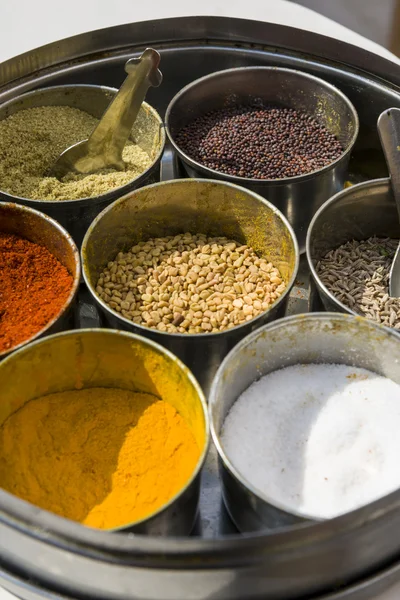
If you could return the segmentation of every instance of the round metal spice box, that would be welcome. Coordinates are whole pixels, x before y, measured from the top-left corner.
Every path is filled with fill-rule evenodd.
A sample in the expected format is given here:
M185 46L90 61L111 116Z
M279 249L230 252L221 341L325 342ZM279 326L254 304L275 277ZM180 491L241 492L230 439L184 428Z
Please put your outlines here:
M209 438L207 409L204 396L198 384L188 369L172 354L153 342L126 332L89 329L56 334L22 348L2 362L0 368L0 387L2 391L0 406L0 420L1 426L11 416L42 397L55 394L56 403L63 402L63 392L93 390L99 394L99 388L144 394L171 405L190 431L198 448L198 457L184 486L159 508L135 523L128 522L111 530L159 535L188 535L197 517L201 469L207 452ZM98 484L105 484L110 495L113 485L126 486L130 480L130 469L125 472L126 483L116 480L121 458L113 463L114 472L101 477L103 463L114 451L109 438L102 439L103 429L97 427L95 418L86 440L97 438L99 452L94 470L90 468L90 457L78 463L78 467L87 478L85 497L93 512L100 500L92 494ZM72 447L72 430L66 440L54 440L56 451L40 458L40 472L44 478L46 461L62 474ZM71 481L61 493L67 495L74 490L67 505L80 503L79 492ZM36 514L51 523L65 520L36 507ZM47 412L46 422L37 430L37 436L43 435L43 443L56 432L46 432L46 424L51 414ZM23 506L27 503L0 489L2 498L10 497L15 506ZM28 454L34 446L35 435L24 437ZM142 455L137 471L131 478L138 477L146 462ZM145 452L152 439L148 436L140 442ZM114 420L120 419L116 394ZM156 481L150 478L146 484L153 481L155 497L159 492ZM101 396L97 409L94 396L93 413L101 409ZM75 420L65 421L65 427L74 427ZM122 438L118 446L119 456L122 457ZM5 477L5 456L0 474ZM22 439L17 452L24 452ZM132 495L132 505L141 499ZM81 527L68 520L69 527ZM124 429L123 436L126 440L128 430ZM166 442L163 455L167 456ZM65 402L72 403L70 397ZM76 451L76 461L80 460Z
M218 364L232 346L247 333L264 323L281 315L297 273L299 257L295 235L284 217L274 206L252 192L231 184L206 180L173 180L142 188L117 201L103 211L89 228L82 245L83 277L107 325L133 331L155 340L168 348L189 366L203 387L207 392ZM124 316L124 304L108 304L100 295L97 289L100 275L111 261L115 270L108 275L104 287L112 286L117 276L115 258L118 252L131 252L134 245L150 239L181 235L184 231L218 238L222 236L253 249L261 259L265 259L278 269L286 287L265 311L262 307L256 316L224 330L211 331L207 330L202 333L181 333L178 326L176 332L147 327L143 323ZM154 256L141 267L132 266L135 282L138 277L144 278L145 269L152 268ZM124 282L117 285L117 297L129 283L124 275ZM144 288L141 292L144 303L149 304L153 301ZM202 307L191 303L191 299L184 301L197 310ZM238 267L231 265L232 279ZM243 257L236 255L236 259L243 265ZM198 292L208 287L206 283L198 288ZM165 310L171 311L166 297ZM179 280L177 268L174 276ZM180 286L178 280L172 285ZM235 298L232 292L230 303ZM251 269L244 266L244 271Z
M17 350L28 343L42 336L71 328L74 323L74 308L80 280L80 262L78 250L69 234L54 220L42 213L34 209L12 203L0 202L0 233L18 237L43 247L65 268L71 276L71 287L63 304L56 315L44 326L40 328L37 332L10 348L0 351L0 361L11 352ZM29 256L15 254L14 258L10 256L9 260L14 261L14 266L17 270L15 275L19 278L18 261L24 266L24 261L28 261L27 269L29 266ZM33 313L41 307L32 306L29 310ZM7 303L8 299L3 291L2 300ZM28 277L25 282L27 286L32 283ZM8 256L6 252L1 259L8 260ZM29 302L29 295L26 295L26 302ZM6 268L2 276L6 278ZM5 328L2 328L2 334L5 335ZM6 309L13 311L13 306ZM42 302L47 302L44 296ZM35 277L39 272L35 270Z
M307 227L317 208L331 196L343 187L351 151L357 138L359 126L357 113L352 103L340 90L319 78L296 70L272 67L245 67L216 72L197 80L183 88L170 102L165 119L167 134L187 173L192 177L211 177L232 182L250 189L265 197L283 212L293 227L298 238L300 250L304 250ZM308 139L310 132L302 134L309 126L306 118L302 124L300 112L315 118L316 126L322 126L340 142L342 150L336 158L321 168L311 167L311 172L287 177L259 179L243 175L225 173L206 166L196 159L183 147L180 133L197 118L217 110L234 110L239 106L247 106L251 104L261 108L271 106L295 112L282 117L284 121L288 120L290 132L285 142L285 148L272 147L270 159L260 156L260 160L267 165L276 160L276 156L280 151L283 157L291 154L287 144L291 144L295 134L300 136L296 148ZM259 154L261 141L256 132L257 139L253 151L248 142L241 153L250 160L254 153ZM210 141L210 156L218 157L218 142L215 135ZM315 153L316 145L311 153L321 157L331 145L327 141L325 146ZM196 143L204 139L204 132L193 133ZM300 119L297 130L292 132L294 119ZM287 158L282 158L282 164L289 164Z
M42 211L59 221L69 232L79 247L89 225L100 211L118 197L137 187L159 180L159 169L165 143L165 133L162 121L156 110L144 101L132 130L131 139L149 156L150 166L128 183L91 197L73 199L37 200L17 196L0 189L0 199L16 202ZM45 88L30 92L4 103L0 108L0 122L17 113L29 109L43 107L68 107L80 110L95 118L100 118L117 92L116 89L103 86L87 85L65 85ZM31 152L37 152L34 147Z
M375 597L399 578L398 551L399 502L397 498L371 517L368 511L360 511L358 521L342 519L248 535L232 535L233 529L224 510L220 514L219 489L213 469L205 468L198 536L187 539L169 539L95 531L53 516L24 503L16 503L6 493L1 498L2 516L0 525L1 551L1 585L19 597L62 595L117 598L142 597L165 599L236 598L291 598L314 596L332 599ZM398 65L345 43L311 33L267 23L210 17L193 17L129 24L104 30L100 36L90 33L56 43L3 63L1 70L1 97L4 102L25 90L52 84L104 82L117 88L125 61L147 45L162 45L165 83L150 100L162 114L172 96L193 79L216 69L258 64L304 70L333 83L349 97L359 111L361 128L352 166L355 182L361 177L384 176L386 172L376 132L376 120L382 109L400 104ZM168 149L163 158L162 169L164 178L171 177L171 164L175 154ZM296 301L289 305L289 313L300 307ZM172 176L184 176L176 168Z

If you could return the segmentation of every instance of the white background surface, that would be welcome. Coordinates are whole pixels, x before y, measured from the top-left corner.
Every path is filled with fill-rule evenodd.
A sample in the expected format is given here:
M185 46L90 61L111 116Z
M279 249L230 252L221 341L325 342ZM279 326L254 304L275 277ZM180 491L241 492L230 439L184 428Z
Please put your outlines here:
M61 2L60 0L1 0L0 5L0 22L1 26L0 45L0 60L2 61L39 46L77 34L115 25L145 20L178 16L205 15L227 16L273 22L301 28L344 40L395 60L392 54L377 44L316 13L296 4L282 0L129 0L70 0Z
M279 23L312 31L343 40L381 55L400 64L399 59L377 44L314 12L285 0L203 0L199 2L179 0L111 0L69 0L65 2L54 0L0 0L0 62L27 51L51 42L77 34L116 25L138 21L179 16L205 15L212 16L227 16ZM400 586L398 586L375 600L400 600ZM0 600L16 600L13 596L0 588Z

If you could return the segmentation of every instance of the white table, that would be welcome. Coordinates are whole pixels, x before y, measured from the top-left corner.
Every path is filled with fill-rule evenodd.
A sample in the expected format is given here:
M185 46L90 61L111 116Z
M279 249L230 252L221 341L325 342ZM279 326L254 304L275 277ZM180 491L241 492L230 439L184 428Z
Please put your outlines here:
M22 53L54 41L85 32L131 22L179 16L226 16L272 22L304 29L342 40L380 55L400 64L400 59L379 45L340 25L308 9L285 0L203 0L201 2L190 0L170 0L166 2L140 2L136 0L71 0L62 3L54 0L16 0L8 2L2 0L0 7L1 34L0 39L0 62ZM400 600L400 584L390 591L374 600ZM0 600L15 600L15 597L0 588Z

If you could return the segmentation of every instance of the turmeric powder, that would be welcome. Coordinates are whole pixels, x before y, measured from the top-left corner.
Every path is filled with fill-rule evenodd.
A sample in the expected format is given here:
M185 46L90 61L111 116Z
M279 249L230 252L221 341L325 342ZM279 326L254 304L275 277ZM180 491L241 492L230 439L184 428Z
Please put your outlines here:
M31 503L62 516L95 528L108 529L126 525L149 516L159 509L184 487L194 470L201 453L193 435L185 421L172 405L151 395L119 389L89 388L48 395L28 402L8 417L0 428L0 487Z

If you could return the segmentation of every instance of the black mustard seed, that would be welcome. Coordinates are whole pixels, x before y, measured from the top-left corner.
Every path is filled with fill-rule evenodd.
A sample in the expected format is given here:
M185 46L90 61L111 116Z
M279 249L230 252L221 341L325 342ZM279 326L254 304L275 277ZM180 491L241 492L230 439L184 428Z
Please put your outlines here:
M278 179L302 175L321 169L336 160L343 152L343 148L338 139L312 117L306 113L287 108L238 106L233 108L213 111L199 117L180 130L176 137L177 143L186 154L198 162L211 169L230 175L258 179Z

